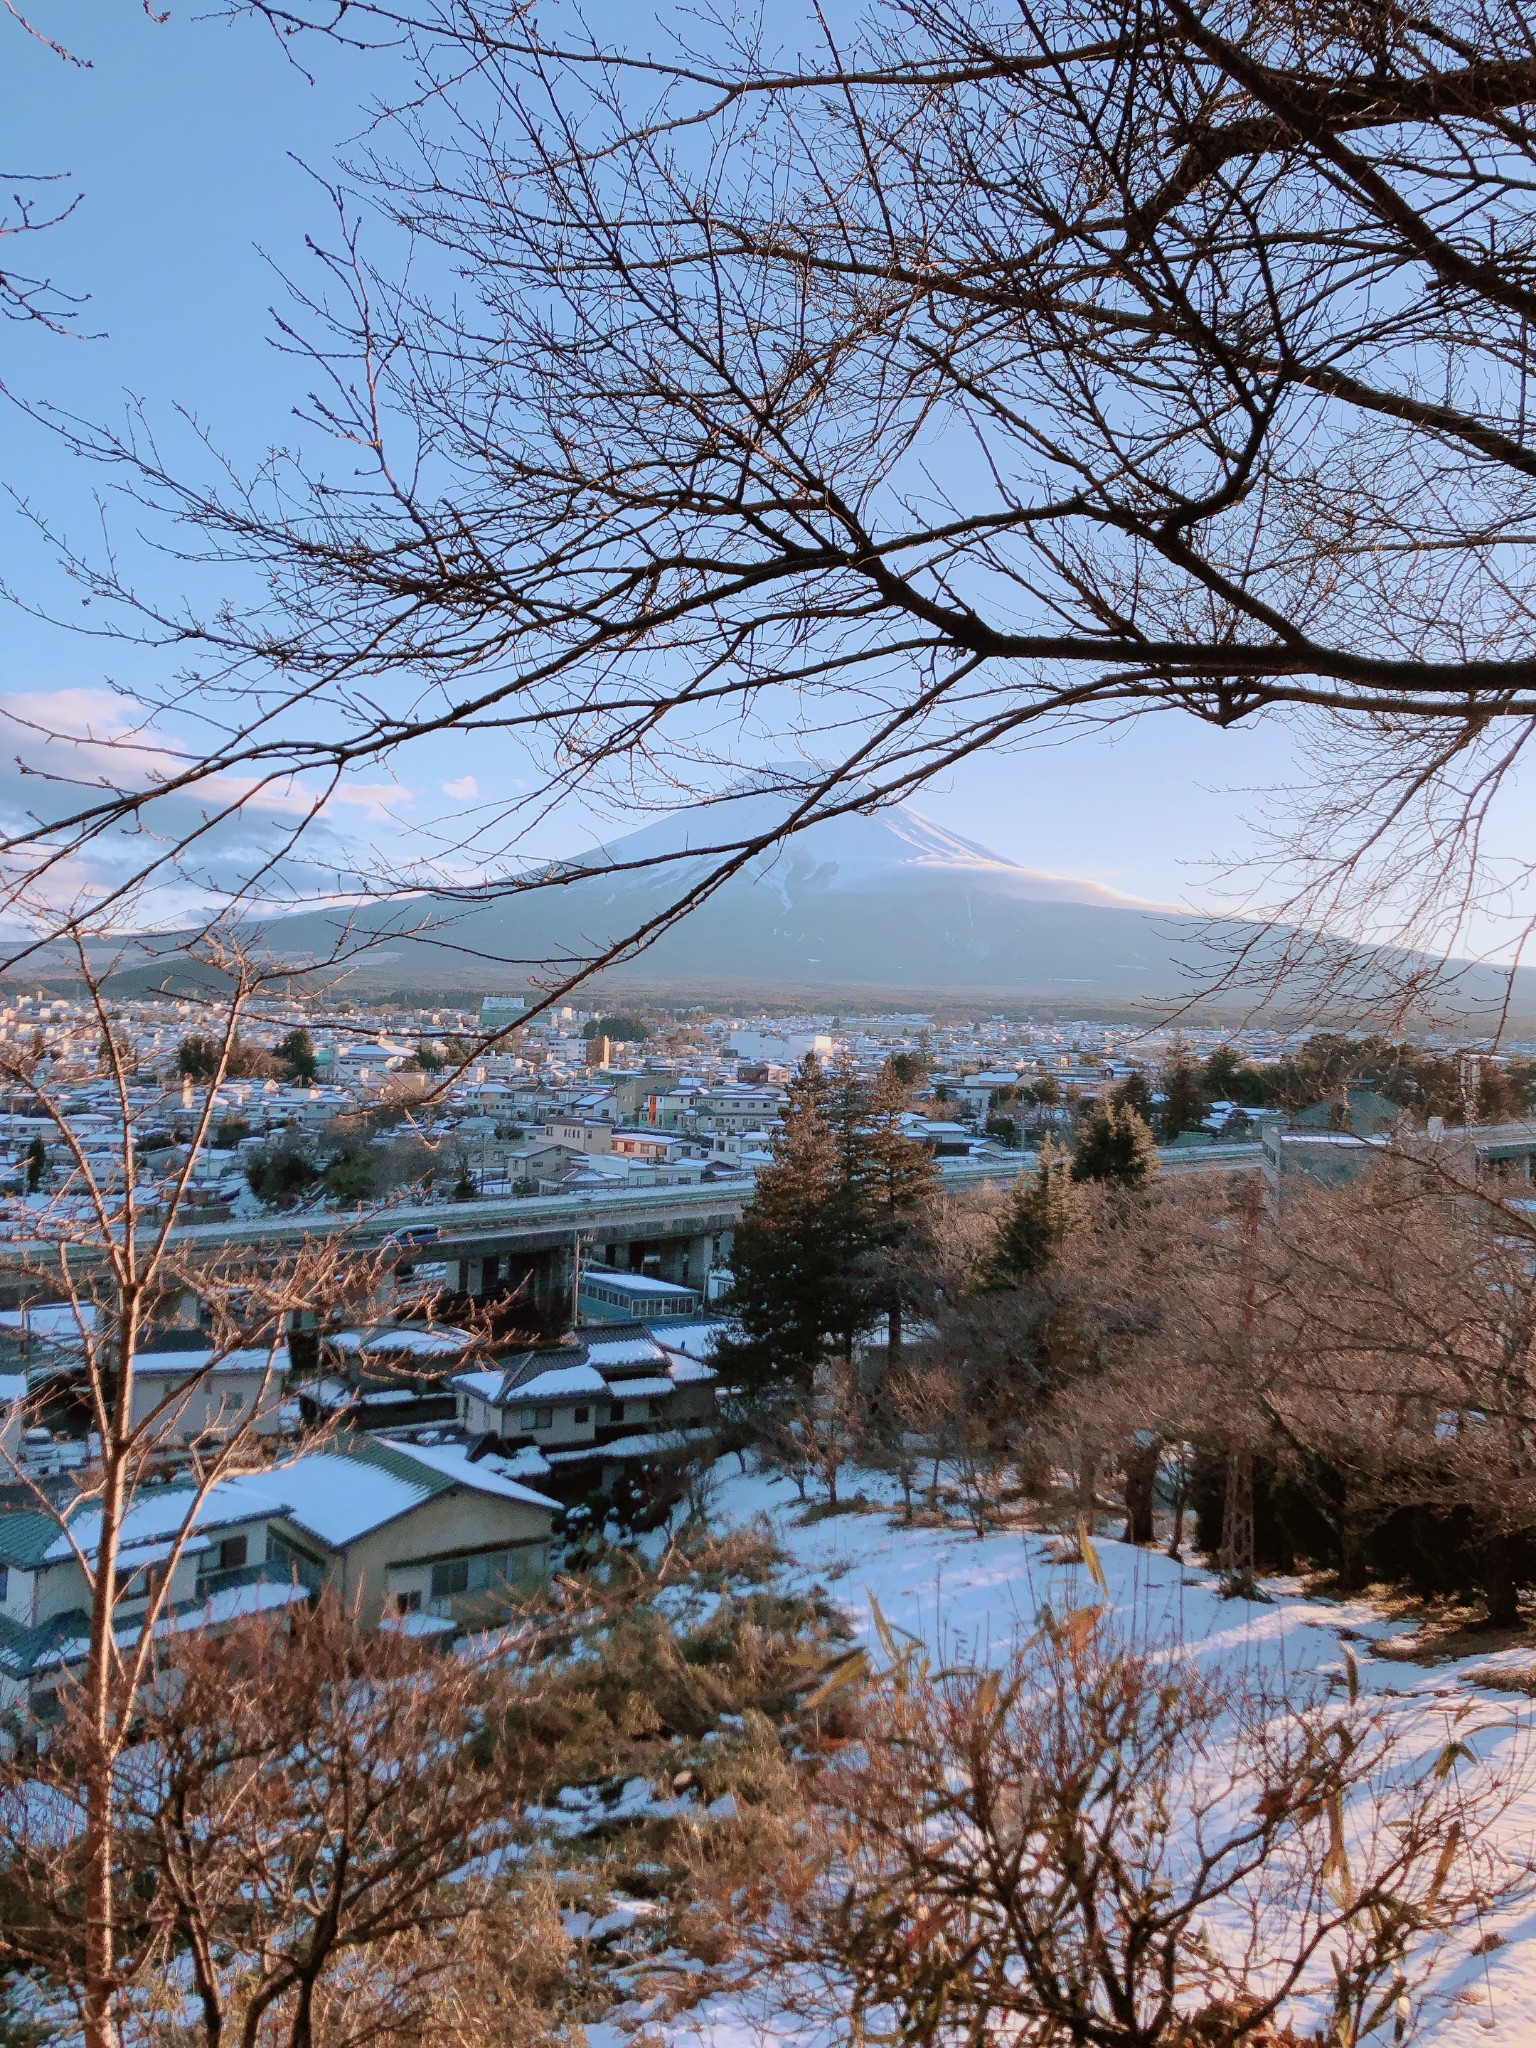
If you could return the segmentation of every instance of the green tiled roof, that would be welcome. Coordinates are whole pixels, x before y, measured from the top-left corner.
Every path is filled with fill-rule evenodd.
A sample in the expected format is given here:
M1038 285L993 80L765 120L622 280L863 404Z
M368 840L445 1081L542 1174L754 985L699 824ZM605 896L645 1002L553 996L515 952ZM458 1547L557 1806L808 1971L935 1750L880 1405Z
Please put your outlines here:
M61 1535L60 1521L38 1510L18 1509L0 1514L0 1564L29 1570L41 1563L48 1549Z
M84 1643L89 1638L90 1616L83 1610L73 1610L54 1616L37 1627L26 1628L0 1615L0 1670L19 1678L29 1678L42 1665L55 1663L61 1645Z

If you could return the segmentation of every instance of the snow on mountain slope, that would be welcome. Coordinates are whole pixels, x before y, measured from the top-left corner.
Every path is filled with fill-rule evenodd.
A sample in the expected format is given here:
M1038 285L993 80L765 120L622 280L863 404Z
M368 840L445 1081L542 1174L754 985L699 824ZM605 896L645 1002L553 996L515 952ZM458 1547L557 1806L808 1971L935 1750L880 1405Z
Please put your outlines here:
M865 986L908 990L985 989L1117 1003L1186 992L1202 921L1116 894L1098 883L1057 875L1011 861L904 806L828 819L766 848L633 963L607 976L680 988ZM722 849L772 832L784 815L780 796L756 789L652 819L600 849L608 872L562 880L560 867L528 871L550 879L532 890L507 883L451 896L422 895L352 913L311 911L268 927L266 944L293 959L324 959L345 933L374 932L385 941L359 971L403 985L423 975L439 985L457 974L490 987L511 986L593 956L658 916L716 866Z
M1023 866L899 804L829 819L770 845L638 955L604 971L605 986L713 998L825 993L840 1003L860 989L886 996L1002 998L1073 1010L1178 1005L1215 982L1240 947L1254 968L1275 941L1257 926L1138 901L1097 883ZM351 954L350 978L359 986L516 988L575 970L668 915L677 900L704 881L727 849L772 833L784 818L783 794L758 787L656 816L596 850L607 871L578 878L569 873L578 860L519 871L483 887L285 917L262 934L270 954L301 964ZM1474 1011L1495 1012L1507 993L1499 970L1471 965L1458 969L1457 998ZM1516 1010L1536 1015L1536 969L1518 976Z
M770 879L784 889L866 889L918 878L955 880L1021 900L1085 903L1118 908L1149 908L1096 883L1024 866L959 835L908 806L898 804L868 814L850 813L813 824L755 858L748 871L754 880ZM619 863L666 863L645 872L668 876L684 865L691 872L707 872L709 850L772 831L784 815L784 800L771 792L753 791L672 813L605 844L606 856Z

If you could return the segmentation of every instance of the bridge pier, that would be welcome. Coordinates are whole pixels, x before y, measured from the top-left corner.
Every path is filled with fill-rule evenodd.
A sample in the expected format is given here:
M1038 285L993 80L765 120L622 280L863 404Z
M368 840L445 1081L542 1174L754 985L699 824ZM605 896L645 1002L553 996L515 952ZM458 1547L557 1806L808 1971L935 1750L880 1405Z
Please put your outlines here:
M703 1297L711 1268L726 1262L732 1233L726 1230L674 1236L596 1241L587 1254L588 1262L623 1272L633 1272L695 1288Z
M559 1245L528 1253L482 1251L447 1260L442 1314L451 1319L457 1304L495 1310L499 1304L507 1324L547 1334L565 1329L573 1318L573 1268L571 1247Z

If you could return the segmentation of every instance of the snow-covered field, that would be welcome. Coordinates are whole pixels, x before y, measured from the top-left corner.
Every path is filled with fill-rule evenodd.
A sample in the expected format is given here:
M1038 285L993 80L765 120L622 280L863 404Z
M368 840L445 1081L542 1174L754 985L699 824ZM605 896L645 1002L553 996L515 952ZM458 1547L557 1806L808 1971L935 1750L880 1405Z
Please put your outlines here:
M1379 1697L1408 1740L1432 1756L1445 1743L1448 1718L1471 1700L1493 1726L1475 1744L1490 1767L1529 1757L1536 1726L1528 1697L1478 1685L1468 1672L1536 1670L1536 1652L1517 1650L1430 1665L1383 1658L1372 1647L1411 1632L1411 1623L1390 1621L1367 1601L1320 1601L1283 1582L1268 1582L1263 1602L1223 1598L1211 1573L1099 1534L1096 1550L1116 1616L1149 1643L1179 1643L1202 1667L1273 1689L1282 1677L1321 1684L1344 1675L1353 1656L1361 1689ZM1058 1611L1105 1599L1082 1563L1062 1561L1059 1539L1003 1532L979 1540L961 1531L903 1527L892 1512L845 1513L805 1523L791 1483L762 1475L735 1476L734 1468L720 1480L716 1510L721 1521L744 1522L766 1514L804 1583L822 1585L843 1606L859 1637L877 1652L874 1604L890 1625L918 1637L946 1662L992 1663L1008 1653L1047 1602ZM1527 1902L1490 1918L1463 1942L1416 2039L1429 2048L1532 2048L1536 2041L1536 1907ZM771 2000L750 2010L722 2000L676 2024L673 2039L702 2036L710 2048L738 2048L787 2031ZM1501 1825L1511 1846L1536 1853L1536 1792L1513 1806ZM860 1476L860 1490L877 1500L880 1482Z

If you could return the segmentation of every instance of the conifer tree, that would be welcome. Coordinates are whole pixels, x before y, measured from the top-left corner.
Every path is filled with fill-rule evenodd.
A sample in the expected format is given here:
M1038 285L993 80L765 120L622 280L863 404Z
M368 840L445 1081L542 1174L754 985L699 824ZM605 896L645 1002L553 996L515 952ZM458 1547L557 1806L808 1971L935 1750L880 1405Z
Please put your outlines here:
M730 1369L749 1392L786 1378L808 1386L818 1364L831 1353L850 1359L857 1334L882 1314L890 1319L892 1340L899 1345L901 1311L909 1286L901 1259L936 1179L931 1157L899 1125L906 1092L897 1076L885 1075L871 1087L846 1060L828 1073L811 1055L792 1082L785 1122L735 1236L732 1302L742 1333L725 1348Z
M1154 1177L1158 1165L1154 1139L1145 1121L1132 1106L1111 1101L1097 1105L1087 1120L1072 1161L1071 1175L1075 1182L1101 1181L1129 1188L1143 1187Z
M1117 1083L1113 1091L1113 1097L1119 1103L1133 1107L1142 1118L1150 1124L1154 1112L1151 1088L1144 1073L1136 1069Z
M1042 1146L1035 1174L1015 1180L1008 1204L999 1223L987 1263L987 1279L991 1286L1015 1286L1035 1279L1049 1268L1069 1236L1083 1225L1086 1214L1084 1199L1072 1175L1070 1157L1047 1138Z
M1172 1055L1161 1076L1160 1128L1164 1142L1171 1142L1184 1131L1197 1129L1209 1113L1210 1105L1203 1092L1200 1077L1181 1042L1173 1048Z
M844 1182L838 1137L828 1116L832 1088L820 1063L810 1054L791 1083L784 1123L774 1140L772 1162L759 1172L754 1193L734 1236L732 1305L741 1333L720 1348L726 1370L750 1395L783 1378L808 1386L839 1320L838 1286L845 1265Z
M937 1169L930 1149L907 1135L900 1121L910 1099L911 1087L888 1061L872 1088L866 1089L855 1141L855 1228L864 1240L863 1259L870 1272L869 1305L886 1314L892 1360L900 1349L902 1316L912 1288L909 1255L938 1185Z

